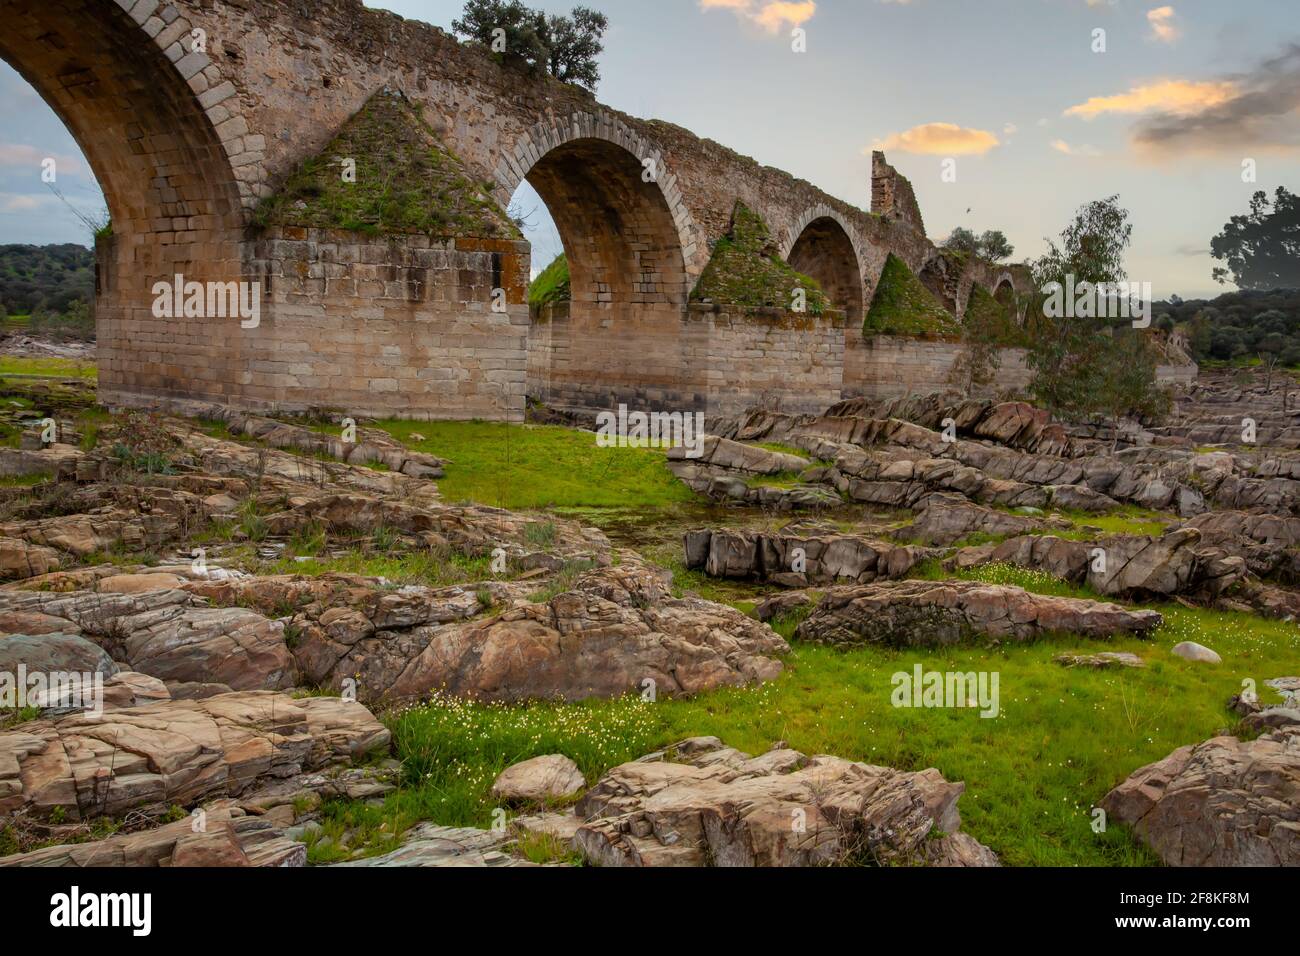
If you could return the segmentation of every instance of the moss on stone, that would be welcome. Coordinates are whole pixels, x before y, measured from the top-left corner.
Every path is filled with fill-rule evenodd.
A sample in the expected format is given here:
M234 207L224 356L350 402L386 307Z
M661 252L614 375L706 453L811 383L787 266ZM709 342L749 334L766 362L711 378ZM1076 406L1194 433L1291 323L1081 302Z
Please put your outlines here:
M715 243L712 256L690 297L694 300L747 308L777 308L791 310L796 287L806 289L806 312L813 315L822 315L830 305L819 284L813 279L800 273L776 255L767 224L760 215L739 201L735 204L729 233Z
M528 303L531 309L550 304L571 301L570 275L566 256L562 252L530 283L528 294Z
M1028 343L1028 335L1018 324L1015 310L999 301L982 286L975 285L972 289L964 319L967 328L977 330L982 340L1004 347L1025 347Z
M891 254L885 264L869 311L864 322L864 334L870 335L879 333L909 335L931 334L936 335L954 335L960 333L961 327L937 299L921 282L902 260Z
M399 93L385 90L375 94L318 156L302 164L277 193L261 202L253 219L259 226L299 226L338 229L376 234L397 233L518 240L522 234L489 193L492 185L473 181L460 159L444 147L421 115L418 107ZM355 183L344 180L345 160L355 161Z

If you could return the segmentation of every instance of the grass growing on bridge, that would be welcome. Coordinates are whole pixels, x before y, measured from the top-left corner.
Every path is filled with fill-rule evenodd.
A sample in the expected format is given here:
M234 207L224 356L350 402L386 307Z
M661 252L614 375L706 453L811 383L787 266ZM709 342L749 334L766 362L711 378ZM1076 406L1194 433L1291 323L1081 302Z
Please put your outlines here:
M317 157L302 164L279 192L261 203L254 217L259 225L311 226L372 233L410 233L426 235L516 239L521 235L490 194L490 184L472 182L459 158L443 146L420 114L418 108L398 94L380 91L351 119ZM355 182L344 179L345 161L355 162Z
M864 324L864 333L868 335L875 333L912 335L925 334L955 335L960 333L961 327L937 299L921 282L902 260L891 254L887 260Z
M806 312L812 315L821 315L830 305L816 280L800 273L772 253L769 227L760 215L738 201L734 209L730 232L715 243L712 256L692 294L692 299L748 308L778 308L790 311L796 288L806 290Z

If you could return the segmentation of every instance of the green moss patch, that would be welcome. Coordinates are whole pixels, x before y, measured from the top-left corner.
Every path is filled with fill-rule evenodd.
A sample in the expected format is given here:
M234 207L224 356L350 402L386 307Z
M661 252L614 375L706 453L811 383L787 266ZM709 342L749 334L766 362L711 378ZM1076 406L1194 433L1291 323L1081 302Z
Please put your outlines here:
M1014 309L1003 304L981 286L975 284L970 296L964 322L968 328L979 330L982 339L1004 347L1027 347L1028 335L1018 324Z
M869 311L864 322L864 335L880 333L910 335L928 334L943 335L957 335L962 328L937 299L921 282L903 261L891 254L887 260Z
M692 294L692 300L750 308L776 308L791 310L796 288L806 289L806 311L813 315L822 315L830 305L816 280L800 273L776 255L768 226L761 216L738 201L735 206L729 233L716 243L713 253Z
M530 284L528 294L528 305L532 308L571 300L570 274L566 256L561 252Z
M374 95L317 157L306 162L293 174L278 193L260 203L253 220L262 227L275 225L326 228L373 233L404 233L448 237L519 239L519 230L490 195L491 184L472 181L460 159L444 147L422 117L417 106L396 92L382 91ZM348 160L355 161L355 181L350 181Z

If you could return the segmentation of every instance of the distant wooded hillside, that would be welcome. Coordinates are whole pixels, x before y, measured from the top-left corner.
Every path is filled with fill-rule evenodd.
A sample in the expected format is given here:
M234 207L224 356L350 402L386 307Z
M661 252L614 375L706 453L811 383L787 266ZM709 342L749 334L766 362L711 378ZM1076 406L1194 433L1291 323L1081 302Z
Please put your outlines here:
M7 313L17 315L31 314L36 311L58 314L67 312L72 304L79 301L89 304L93 298L94 256L90 249L76 244L42 245L0 245L0 304Z

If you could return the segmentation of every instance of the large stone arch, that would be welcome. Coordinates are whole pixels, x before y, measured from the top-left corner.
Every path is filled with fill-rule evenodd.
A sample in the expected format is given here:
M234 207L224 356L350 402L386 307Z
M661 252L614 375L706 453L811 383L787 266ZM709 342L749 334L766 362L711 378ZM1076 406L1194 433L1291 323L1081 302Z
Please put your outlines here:
M818 281L835 306L845 311L848 328L861 330L866 307L866 284L864 259L853 229L843 216L828 206L820 205L806 211L783 241L783 258L798 271Z
M693 276L689 265L696 252L691 220L659 148L605 114L576 114L563 124L538 124L497 168L497 197L504 207L521 181L527 179L545 203L559 231L569 265L571 301L530 333L530 393L590 407L614 407L618 402L646 406L682 392L682 332ZM531 369L546 364L542 385ZM536 361L538 347L548 354L547 363Z
M249 135L234 85L224 79L205 53L191 49L191 25L177 7L150 0L0 0L0 56L20 73L50 105L79 144L103 190L112 220L112 235L97 242L96 310L101 394L111 399L138 393L192 395L197 391L193 373L196 352L215 366L239 347L237 329L206 329L152 316L152 284L180 273L188 280L239 280L243 273L243 235L246 213L258 200L263 175L260 138Z

